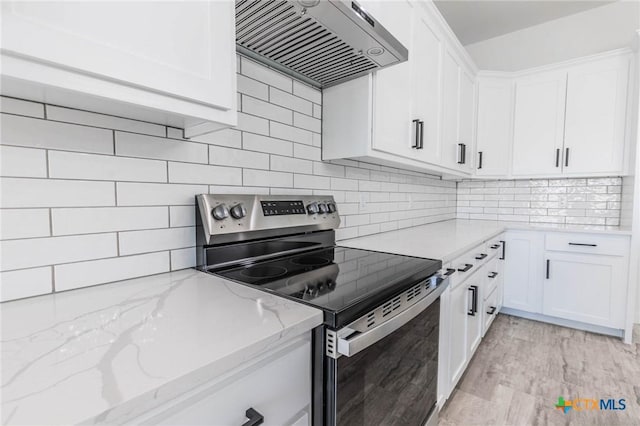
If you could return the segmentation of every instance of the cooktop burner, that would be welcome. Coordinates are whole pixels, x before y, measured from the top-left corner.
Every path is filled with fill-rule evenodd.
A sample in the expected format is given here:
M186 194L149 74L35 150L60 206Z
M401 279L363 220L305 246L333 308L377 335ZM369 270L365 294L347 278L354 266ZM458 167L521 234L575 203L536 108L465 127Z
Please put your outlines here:
M209 271L215 274L317 307L325 311L325 320L328 324L336 326L357 314L387 300L437 272L441 267L441 261L335 246L328 248L323 248L257 262L250 265L224 267Z

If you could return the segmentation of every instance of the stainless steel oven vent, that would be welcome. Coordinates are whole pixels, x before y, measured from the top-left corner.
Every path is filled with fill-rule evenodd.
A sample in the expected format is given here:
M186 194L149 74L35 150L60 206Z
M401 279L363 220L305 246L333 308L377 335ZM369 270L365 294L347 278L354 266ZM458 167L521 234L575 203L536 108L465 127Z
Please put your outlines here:
M332 86L363 75L380 68L404 61L408 58L408 51L365 10L353 1L331 0L236 0L236 44L239 52L320 88Z

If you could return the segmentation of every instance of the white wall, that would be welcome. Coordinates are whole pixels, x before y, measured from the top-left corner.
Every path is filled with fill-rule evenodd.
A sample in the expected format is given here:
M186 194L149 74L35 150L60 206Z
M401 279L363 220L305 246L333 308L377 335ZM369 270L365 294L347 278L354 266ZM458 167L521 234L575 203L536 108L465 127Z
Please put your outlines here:
M0 166L0 300L8 300L191 267L195 260L194 195L201 193L328 194L335 195L342 221L337 238L347 238L454 218L456 206L456 183L413 172L352 161L321 162L321 93L288 77L243 58L238 78L239 102L239 127L189 141L182 139L182 130L156 124L1 97Z
M629 47L634 43L635 32L640 26L640 1L618 1L608 5L599 7L476 43L470 44L465 47L480 69L498 71L515 71L576 58L623 47Z

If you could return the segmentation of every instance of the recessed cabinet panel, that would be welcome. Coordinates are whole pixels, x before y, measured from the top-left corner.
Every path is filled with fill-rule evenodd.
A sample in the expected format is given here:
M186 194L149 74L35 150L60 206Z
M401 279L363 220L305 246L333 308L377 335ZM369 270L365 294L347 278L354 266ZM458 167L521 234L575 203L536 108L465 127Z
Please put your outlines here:
M460 70L458 64L455 59L449 51L445 51L443 59L443 82L442 87L443 93L442 124L442 164L448 167L458 168L459 153L458 142L458 123L459 95L458 90L460 78Z
M458 165L462 170L471 172L473 168L473 162L474 142L473 144L475 97L475 84L474 77L461 68L460 71L459 94L459 107L457 127L458 127L458 135L457 139L458 143L464 144L463 159L463 163Z
M564 173L622 172L625 137L626 116L625 112L628 100L628 79L630 60L627 56L600 61L574 68L569 70L568 77L564 150L565 156Z
M566 72L556 72L519 79L516 83L516 94L513 151L513 175L553 175L562 173L562 150L564 126L564 113L566 82Z
M513 94L513 82L509 79L491 79L481 78L479 82L478 95L478 112L476 174L483 176L506 176L509 171L509 155L511 150L512 136Z
M626 262L624 258L564 253L547 253L546 259L548 263L546 277L544 284L544 314L565 319L614 328L624 328L624 309L626 297L626 282L624 282Z
M467 313L469 305L469 294L468 287L463 284L451 290L451 315L450 319L451 323L449 337L450 335L449 348L449 377L452 389L461 376L467 363Z

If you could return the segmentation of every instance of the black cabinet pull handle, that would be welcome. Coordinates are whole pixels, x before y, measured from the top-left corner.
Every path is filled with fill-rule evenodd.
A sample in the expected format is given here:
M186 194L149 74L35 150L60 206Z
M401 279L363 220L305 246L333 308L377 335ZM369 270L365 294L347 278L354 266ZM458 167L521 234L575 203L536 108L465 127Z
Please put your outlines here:
M415 136L414 143L411 147L415 149L419 149L419 120L417 119L412 120L413 124L414 122L415 129L414 127L415 132Z
M559 167L560 165L560 148L556 149L555 166L555 167Z
M546 279L549 279L550 277L550 261L548 258L546 261Z
M264 421L264 417L259 412L252 408L250 408L246 410L245 415L248 419L248 421L242 424L244 425L241 426L256 426L261 425Z
M500 248L501 245L499 244L495 244L491 246L490 247L490 248L495 250L496 249Z
M491 272L488 276L488 278L494 278L498 276L499 275L498 272Z
M442 275L447 276L449 276L455 273L456 271L456 269L447 268L445 273Z
M470 286L468 290L470 290L472 294L472 304L471 309L468 310L468 315L473 316L477 313L478 295L478 286L473 285L471 286Z
M566 148L565 153L565 167L568 167L569 165L569 148Z
M570 242L567 244L574 246L582 246L593 247L597 247L597 244L583 243L574 243Z
M491 306L489 311L487 311L487 314L492 315L494 314L497 308L493 306Z
M418 125L419 125L420 134L419 143L418 149L423 149L424 147L424 121L419 121Z
M502 246L502 257L498 258L501 260L505 260L506 258L506 241L502 240L500 242Z
M465 264L464 268L458 268L458 271L462 272L466 272L470 270L473 266L473 264Z
M458 164L465 164L466 162L466 144L462 143L458 143L460 155L460 159L458 162Z
M484 253L482 253L474 258L477 260L481 260L487 257L488 255Z
M483 152L481 151L478 152L479 156L479 160L478 169L482 169L483 163Z

